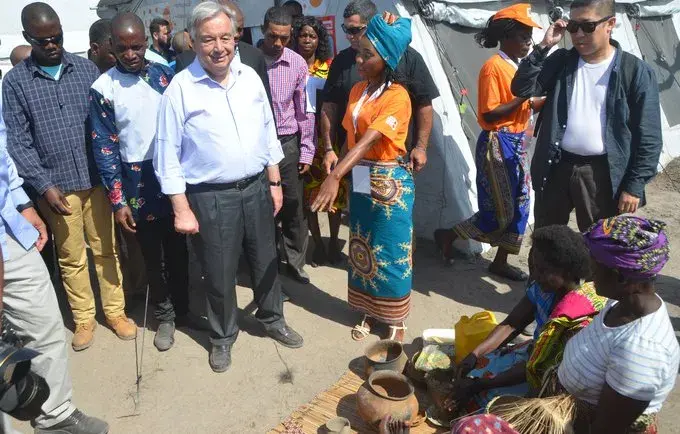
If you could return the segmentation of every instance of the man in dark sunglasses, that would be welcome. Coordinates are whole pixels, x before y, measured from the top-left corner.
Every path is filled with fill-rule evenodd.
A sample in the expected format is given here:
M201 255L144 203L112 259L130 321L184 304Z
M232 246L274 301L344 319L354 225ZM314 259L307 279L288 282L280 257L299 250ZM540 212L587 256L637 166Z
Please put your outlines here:
M630 53L624 52L616 41L611 38L616 22L614 0L576 0L571 4L570 19L557 21L549 27L543 40L520 65L512 85L512 92L519 97L548 96L537 125L538 137L532 164L532 175L536 198L535 212L536 226L567 223L571 212L575 209L579 229L584 232L596 220L626 213L635 213L645 202L644 188L656 173L662 145L658 82L650 66ZM547 55L569 32L573 46L572 50L558 49Z
M338 53L331 66L324 90L325 96L320 115L320 130L324 145L329 165L334 164L338 157L333 150L333 145L342 146L345 140L346 133L342 125L350 90L361 79L357 71L356 57L360 42L366 30L368 22L377 14L376 4L369 0L353 0L348 3L343 13L344 21L341 27L350 43L350 47ZM405 79L411 98L413 116L409 128L409 132L406 144L409 152L411 165L416 172L421 170L427 164L427 149L433 121L432 101L439 96L439 92L421 55L414 49L409 47L399 63L396 72L398 76Z

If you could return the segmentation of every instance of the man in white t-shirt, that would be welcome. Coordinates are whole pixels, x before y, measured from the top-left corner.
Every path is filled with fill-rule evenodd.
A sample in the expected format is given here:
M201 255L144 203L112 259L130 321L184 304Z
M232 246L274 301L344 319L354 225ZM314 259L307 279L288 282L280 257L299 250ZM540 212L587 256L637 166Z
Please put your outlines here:
M649 65L629 53L625 53L610 36L616 23L614 0L577 0L572 3L570 21L558 20L548 29L543 40L520 65L512 85L513 92L517 97L547 96L546 104L539 118L537 147L532 162L532 175L536 198L535 217L537 226L568 223L571 211L575 209L579 229L584 231L597 220L623 213L635 213L644 203L644 187L656 173L662 143L658 85L654 74ZM548 56L548 51L562 40L565 32L569 32L574 46L572 50L560 49Z

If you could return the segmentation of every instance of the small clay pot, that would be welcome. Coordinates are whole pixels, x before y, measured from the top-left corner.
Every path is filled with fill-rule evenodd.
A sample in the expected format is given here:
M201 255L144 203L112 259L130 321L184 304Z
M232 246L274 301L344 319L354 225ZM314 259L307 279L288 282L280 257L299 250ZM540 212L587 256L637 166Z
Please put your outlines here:
M351 430L351 426L349 420L343 417L335 417L326 422L326 429L328 434L350 434Z
M375 371L357 392L357 408L359 416L368 424L376 428L385 415L389 415L396 419L407 421L413 421L418 417L419 407L418 402L414 394L414 388L404 375L391 371Z
M403 346L400 342L392 340L381 340L368 346L365 351L365 374L367 379L375 371L393 371L400 374L402 373L408 361L408 358L404 351Z

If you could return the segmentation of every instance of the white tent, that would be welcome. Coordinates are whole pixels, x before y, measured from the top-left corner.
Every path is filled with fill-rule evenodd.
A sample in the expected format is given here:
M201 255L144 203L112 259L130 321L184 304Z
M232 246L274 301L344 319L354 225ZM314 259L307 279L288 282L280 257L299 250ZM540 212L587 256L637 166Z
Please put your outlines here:
M64 32L64 45L66 50L79 55L85 55L89 47L89 28L92 23L99 19L96 12L97 0L49 0L49 3L55 10L59 14ZM11 68L9 57L11 51L16 45L27 44L22 35L21 12L23 8L35 0L5 0L0 3L0 68L4 73Z

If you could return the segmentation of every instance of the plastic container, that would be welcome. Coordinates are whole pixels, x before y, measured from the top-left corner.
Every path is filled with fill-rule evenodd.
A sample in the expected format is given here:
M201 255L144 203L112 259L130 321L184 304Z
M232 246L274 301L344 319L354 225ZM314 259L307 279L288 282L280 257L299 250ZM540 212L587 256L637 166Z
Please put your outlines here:
M458 364L482 342L484 341L497 324L495 316L491 311L483 311L473 315L472 317L463 316L455 326L455 362Z
M455 340L455 331L452 329L426 329L422 334L422 338L425 343L442 344L448 344L446 345L454 344Z

